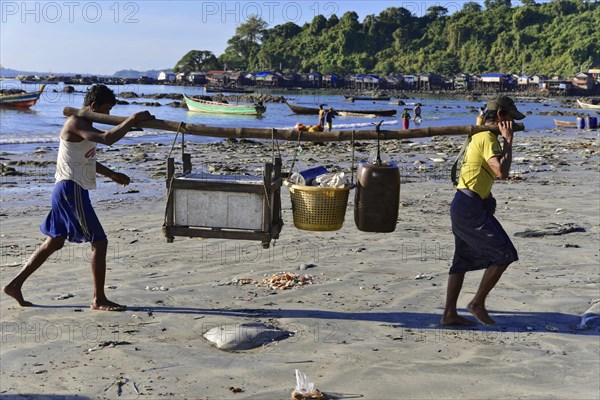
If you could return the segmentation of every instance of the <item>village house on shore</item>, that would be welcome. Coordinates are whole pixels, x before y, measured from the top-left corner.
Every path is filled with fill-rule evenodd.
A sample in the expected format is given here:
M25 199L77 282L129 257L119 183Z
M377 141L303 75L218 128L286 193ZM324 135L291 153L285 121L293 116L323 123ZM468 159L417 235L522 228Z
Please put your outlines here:
M331 73L315 72L300 74L294 72L270 71L251 72L213 71L174 74L162 71L157 78L157 83L187 85L208 85L216 87L232 87L308 89L389 90L418 91L499 91L538 92L556 95L583 95L592 94L600 89L600 64L568 78L557 76L549 77L541 74L527 75L513 75L498 73L491 73L476 75L461 73L450 78L427 72L411 74L398 74L387 76L381 76L374 74L350 74L342 76Z
M89 84L99 82L109 84L127 84L204 85L216 88L248 88L308 89L344 89L356 91L399 90L405 91L512 92L529 92L533 94L564 95L594 95L600 93L600 63L596 63L589 68L570 77L548 76L540 74L524 75L496 73L477 74L460 73L451 77L446 77L430 72L397 74L386 76L371 74L353 74L341 75L317 72L303 73L276 71L264 71L254 72L215 70L174 73L170 71L160 71L156 77L142 76L136 79L129 78L86 76L76 75L72 77L52 77L68 84ZM21 82L34 83L45 79L33 76L16 76Z

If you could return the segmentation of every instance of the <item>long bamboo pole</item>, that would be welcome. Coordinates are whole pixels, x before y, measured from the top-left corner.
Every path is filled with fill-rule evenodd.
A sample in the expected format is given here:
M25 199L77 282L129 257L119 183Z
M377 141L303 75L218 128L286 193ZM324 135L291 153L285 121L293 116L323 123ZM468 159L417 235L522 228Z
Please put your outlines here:
M216 127L199 124L192 124L166 120L155 119L141 122L138 127L152 129L177 132L178 130L186 134L201 136L225 138L268 139L274 138L279 140L298 141L298 132L291 129L261 128L227 127ZM380 130L380 139L384 140L397 139L406 139L439 136L468 135L483 131L491 131L495 133L499 133L497 126L465 125L467 126L450 126L419 128L404 130ZM127 117L115 116L87 111L71 107L64 107L63 114L68 117L75 115L93 122L111 125L117 125L123 122ZM353 130L342 130L344 131L321 132L301 132L300 141L316 141L323 142L350 141L353 137ZM377 130L358 130L354 131L354 140L377 140ZM515 123L515 131L521 131L525 129L523 124Z

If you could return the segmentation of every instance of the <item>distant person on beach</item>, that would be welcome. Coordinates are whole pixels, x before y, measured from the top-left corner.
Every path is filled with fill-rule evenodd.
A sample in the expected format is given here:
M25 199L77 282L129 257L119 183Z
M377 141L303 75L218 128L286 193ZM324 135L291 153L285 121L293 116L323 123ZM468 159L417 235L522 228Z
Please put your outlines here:
M94 294L90 307L95 310L122 311L127 307L107 300L104 289L106 270L107 238L90 201L88 190L96 188L96 173L100 174L123 186L130 184L130 178L126 175L112 170L96 161L96 143L111 145L121 139L140 122L155 118L149 112L145 111L133 114L119 125L107 131L102 131L93 127L91 122L83 118L75 116L69 117L61 130L55 177L56 181L52 197L52 209L39 228L47 237L43 244L37 248L19 273L3 290L8 295L12 297L23 307L34 306L31 302L25 300L22 294L22 287L26 280L55 252L63 247L65 240L76 243L90 242L92 251L91 258L91 267L94 283ZM107 114L117 102L113 91L104 85L97 84L89 88L84 99L83 110Z
M335 117L336 112L335 111L331 106L327 111L325 117L326 122L327 126L327 130L329 133L332 129L332 122Z
M416 124L418 124L422 121L421 112L421 108L422 104L421 103L417 103L413 110L414 116L414 120Z
M497 125L503 140L503 147L499 144L498 135L486 130L473 135L468 143L462 163L456 192L450 208L452 230L455 237L455 252L449 274L445 309L441 321L441 325L475 325L472 321L457 314L457 301L463 284L465 273L474 270L485 269L479 288L466 308L482 325L495 326L495 321L490 317L486 309L485 302L488 295L495 286L504 272L511 263L518 260L518 254L510 239L494 215L496 203L491 191L495 178L508 179L512 160L513 120L522 120L526 116L518 111L512 99L504 95L489 100L484 121L486 125Z
M476 125L484 125L485 123L485 107L480 107L478 115L476 121Z
M322 127L326 126L325 125L325 121L326 111L324 108L324 104L320 104L319 107L319 112L318 117L319 115L319 120L318 125L320 125Z
M411 116L409 110L410 109L405 108L401 116L402 121L403 125L403 129L409 129L410 122Z

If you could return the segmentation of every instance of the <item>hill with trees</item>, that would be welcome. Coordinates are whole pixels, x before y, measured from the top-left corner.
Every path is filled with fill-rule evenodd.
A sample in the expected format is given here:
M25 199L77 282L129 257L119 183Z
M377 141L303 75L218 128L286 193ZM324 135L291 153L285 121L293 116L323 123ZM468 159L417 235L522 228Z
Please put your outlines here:
M521 0L522 6L512 7L511 0L485 0L484 7L475 2L465 2L461 10L450 15L443 6L431 6L423 17L417 17L403 7L388 8L376 15L367 15L361 23L356 12L348 12L339 17L333 14L328 17L319 14L309 23L300 26L290 22L268 29L266 23L254 15L237 28L224 53L217 58L209 51L194 50L178 62L174 70L207 70L225 66L234 70L294 70L300 72L367 73L389 74L412 72L431 72L449 76L459 72L476 73L492 72L557 75L569 76L600 61L600 3L588 0L552 0L548 3L536 4L534 0Z

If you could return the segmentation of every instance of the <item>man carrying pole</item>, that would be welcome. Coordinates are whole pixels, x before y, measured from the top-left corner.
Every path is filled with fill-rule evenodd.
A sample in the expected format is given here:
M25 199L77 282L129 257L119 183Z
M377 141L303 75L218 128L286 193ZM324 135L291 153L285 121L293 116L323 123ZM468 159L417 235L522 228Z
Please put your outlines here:
M56 182L52 197L52 208L45 221L41 224L40 229L47 237L43 244L37 248L19 273L3 290L8 295L12 297L23 307L34 306L31 302L25 300L22 294L22 287L26 280L55 252L63 247L65 240L77 243L90 242L92 251L91 266L94 283L94 294L90 307L95 310L114 311L123 311L127 307L107 300L104 289L108 240L91 204L88 191L96 188L96 174L100 174L124 186L129 184L130 178L126 175L112 170L96 161L96 143L111 145L119 140L140 123L154 118L148 111L142 111L134 114L115 127L107 131L101 131L93 127L89 120L76 116L69 116L60 133L60 140L55 178ZM83 110L107 115L116 103L114 92L104 85L94 85L89 88L85 97Z

